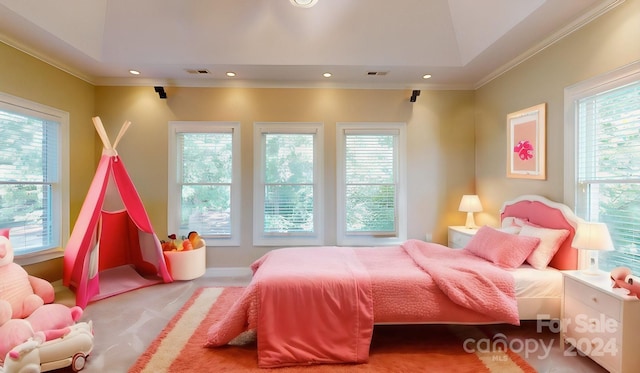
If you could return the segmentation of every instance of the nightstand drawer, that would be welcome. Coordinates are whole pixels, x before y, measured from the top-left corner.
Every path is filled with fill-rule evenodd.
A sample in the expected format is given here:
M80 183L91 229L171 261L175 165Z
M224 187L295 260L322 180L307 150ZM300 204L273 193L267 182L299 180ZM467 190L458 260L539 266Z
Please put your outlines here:
M613 337L618 345L621 342L622 334L622 324L617 320L604 314L599 311L587 306L582 302L572 297L567 297L564 304L565 308L564 320L567 333L575 337L581 337L609 339Z
M564 301L563 329L565 327L564 341L574 346L575 350L570 350L569 353L572 354L578 351L589 356L600 365L612 372L621 372L621 363L619 358L622 352L623 325L619 321L607 316L603 313L588 306L583 302L568 295Z
M596 335L592 336L587 336L582 334L574 335L569 331L566 332L564 342L570 344L574 347L565 351L566 356L574 356L584 354L590 357L590 358L610 372L622 372L620 355L622 350L620 345L614 341Z
M582 303L588 307L605 314L610 317L616 320L621 320L621 301L613 296L606 293L580 283L570 278L565 278L564 284L565 288L564 291L565 297L575 299Z

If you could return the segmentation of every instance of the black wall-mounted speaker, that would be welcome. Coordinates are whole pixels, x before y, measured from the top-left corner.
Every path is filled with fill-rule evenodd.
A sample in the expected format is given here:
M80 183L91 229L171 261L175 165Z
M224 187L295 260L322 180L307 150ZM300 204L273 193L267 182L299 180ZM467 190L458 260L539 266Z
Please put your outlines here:
M413 90L412 92L412 96L410 98L410 102L416 102L417 96L419 96L421 92L420 90Z
M167 95L164 89L164 87L160 86L155 86L154 89L156 93L158 93L160 99L166 99L167 97Z

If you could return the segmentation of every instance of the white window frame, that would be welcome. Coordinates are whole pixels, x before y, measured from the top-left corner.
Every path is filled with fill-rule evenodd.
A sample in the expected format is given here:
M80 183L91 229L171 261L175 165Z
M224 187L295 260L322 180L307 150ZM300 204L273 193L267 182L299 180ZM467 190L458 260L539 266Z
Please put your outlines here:
M640 80L640 60L633 63L565 88L564 93L564 186L564 202L573 209L580 218L585 218L576 209L578 194L578 182L577 184L578 173L576 162L578 145L577 130L578 123L577 112L577 104L579 100ZM588 265L588 257L583 250L579 250L579 268L586 268Z
M241 135L239 122L193 121L169 121L168 178L168 218L167 227L170 232L178 232L180 224L179 219L179 212L181 208L181 198L177 165L177 133L229 133L233 133L232 148L232 162L231 211L231 235L223 237L203 236L208 246L240 246L241 206Z
M311 122L254 122L254 193L253 226L253 243L257 246L297 246L324 245L324 184L323 180L324 166L324 128L323 123ZM276 132L285 134L315 134L314 143L314 169L313 173L314 183L313 191L314 195L314 233L302 235L285 233L281 235L275 234L265 234L263 229L264 225L264 192L265 188L264 161L265 152L263 138L263 133Z
M69 113L52 107L0 92L0 109L18 113L28 116L38 117L59 123L58 142L59 149L58 158L58 178L57 182L52 183L51 216L52 245L30 253L15 255L14 261L21 265L27 265L62 257L64 253L63 249L69 236L69 117Z
M406 136L406 123L395 123L343 122L336 125L337 174L336 178L337 190L336 201L337 219L337 244L341 246L373 246L396 245L406 241L407 233L406 160L407 143ZM397 188L396 192L397 214L397 231L395 236L379 236L356 234L351 235L346 233L346 199L345 174L346 170L345 135L347 131L366 131L374 134L392 131L397 132L397 178L396 182Z

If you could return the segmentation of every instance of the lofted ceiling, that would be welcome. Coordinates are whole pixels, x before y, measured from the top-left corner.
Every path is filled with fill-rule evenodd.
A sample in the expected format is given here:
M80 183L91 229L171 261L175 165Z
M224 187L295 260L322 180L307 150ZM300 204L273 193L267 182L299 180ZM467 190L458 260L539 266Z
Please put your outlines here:
M612 8L623 0L322 0L310 8L294 7L289 0L0 0L0 40L96 85L152 85L286 87L328 87L470 89L478 87ZM132 68L141 74L135 77L129 73ZM230 71L237 73L231 78L225 75ZM333 74L329 79L322 76L325 72ZM431 74L431 79L422 79L425 74Z

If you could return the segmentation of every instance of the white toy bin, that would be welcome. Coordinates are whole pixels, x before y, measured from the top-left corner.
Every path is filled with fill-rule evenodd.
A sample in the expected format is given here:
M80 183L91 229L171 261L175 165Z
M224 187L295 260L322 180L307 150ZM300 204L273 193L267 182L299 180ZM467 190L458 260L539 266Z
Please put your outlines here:
M202 276L206 270L206 245L196 249L184 251L163 251L169 272L174 280L191 280Z

